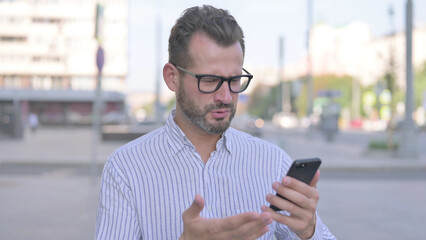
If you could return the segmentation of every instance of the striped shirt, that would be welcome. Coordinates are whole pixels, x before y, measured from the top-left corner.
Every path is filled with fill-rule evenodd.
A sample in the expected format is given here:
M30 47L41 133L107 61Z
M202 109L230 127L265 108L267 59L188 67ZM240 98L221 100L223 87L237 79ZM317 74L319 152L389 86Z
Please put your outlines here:
M121 147L112 154L106 163L103 171L96 227L96 239L150 239L155 240L178 239L183 231L182 213L191 205L196 194L202 195L205 201L205 207L201 213L201 217L212 218L221 218L249 211L261 212L261 205L269 205L265 198L268 193L273 193L272 182L281 180L288 170L292 162L288 155L280 148L270 143L232 128L226 131L216 145L216 151L212 152L206 164L202 161L194 146L186 137L174 121L174 111L172 111L164 126L145 135ZM298 239L296 235L289 230L287 226L273 222L270 226L270 231L259 239L273 239L275 234L277 239ZM313 239L326 239L325 236L333 237L317 215L317 225Z

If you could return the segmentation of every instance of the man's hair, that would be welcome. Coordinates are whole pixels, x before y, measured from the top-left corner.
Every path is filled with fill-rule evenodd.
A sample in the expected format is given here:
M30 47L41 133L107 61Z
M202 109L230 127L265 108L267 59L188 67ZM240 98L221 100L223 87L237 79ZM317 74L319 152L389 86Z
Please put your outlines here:
M219 46L227 47L239 41L243 52L243 57L245 52L244 35L242 30L233 16L226 10L216 8L208 5L205 5L201 7L193 7L186 9L173 27L169 39L169 44L168 48L169 54L169 63L183 67L187 67L191 66L192 62L188 47L192 36L196 33L204 33L216 42Z

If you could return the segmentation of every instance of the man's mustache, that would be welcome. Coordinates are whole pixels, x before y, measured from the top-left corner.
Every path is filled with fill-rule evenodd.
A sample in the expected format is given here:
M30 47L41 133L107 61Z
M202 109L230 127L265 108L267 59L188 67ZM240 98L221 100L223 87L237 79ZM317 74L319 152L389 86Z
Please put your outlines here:
M233 110L234 109L234 105L233 103L227 104L226 104L220 103L222 104L212 105L211 105L207 107L206 112L208 112L218 109L229 109Z

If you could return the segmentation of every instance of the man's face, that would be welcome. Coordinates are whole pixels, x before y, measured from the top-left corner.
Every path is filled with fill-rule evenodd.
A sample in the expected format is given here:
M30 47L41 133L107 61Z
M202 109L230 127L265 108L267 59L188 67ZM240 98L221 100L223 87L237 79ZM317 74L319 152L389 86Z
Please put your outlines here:
M188 121L205 132L211 134L221 134L228 128L235 114L239 94L230 92L228 83L224 82L218 90L212 93L202 93L198 90L197 81L195 77L188 74L184 74L179 81L177 92L177 111L180 110ZM219 46L212 40L203 34L196 34L191 38L189 49L193 64L187 70L197 74L212 74L226 77L240 75L242 70L243 56L240 44L238 42L228 47L223 47Z
M195 98L191 98L190 93L187 93L183 86L181 85L178 90L177 101L183 113L186 117L189 120L195 125L206 132L210 134L219 134L224 132L229 126L231 121L234 116L236 109L233 103L228 104L220 103L213 103L202 106ZM212 112L218 112L219 117L214 118L209 120L207 115Z

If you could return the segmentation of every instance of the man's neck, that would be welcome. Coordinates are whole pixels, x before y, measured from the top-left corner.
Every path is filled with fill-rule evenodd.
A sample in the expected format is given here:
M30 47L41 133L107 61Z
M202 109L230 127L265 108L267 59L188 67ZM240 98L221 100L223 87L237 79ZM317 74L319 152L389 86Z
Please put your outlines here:
M175 116L175 122L184 133L185 135L195 147L197 151L200 155L205 164L209 158L211 153L216 150L216 145L219 139L221 138L222 134L211 134L207 133L203 130L196 126L192 123L188 121L183 121L177 116Z

